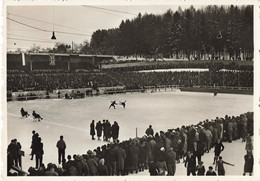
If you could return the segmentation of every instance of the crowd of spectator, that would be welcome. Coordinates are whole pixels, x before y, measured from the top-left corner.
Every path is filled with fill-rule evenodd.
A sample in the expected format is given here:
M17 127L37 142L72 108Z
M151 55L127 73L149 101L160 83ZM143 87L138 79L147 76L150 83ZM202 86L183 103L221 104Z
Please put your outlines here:
M172 85L177 85L181 86L190 87L199 85L208 86L223 86L246 87L253 87L253 71L237 71L217 72L213 73L209 71L205 72L154 72L113 71L105 73L38 73L30 75L28 74L7 74L7 91L30 90L46 90L50 91L60 89L94 88L101 87L108 87L121 85L125 85L127 89L139 89L145 86Z
M145 86L173 85L179 85L180 87L184 86L185 87L189 87L201 85L206 86L223 86L246 87L253 87L253 72L248 71L236 72L218 72L214 73L208 72L172 72L167 72L110 72L109 74L116 78L125 85L127 89L135 89L142 88Z
M109 176L116 175L127 175L133 173L137 173L149 169L150 175L167 175L172 176L177 173L176 164L180 164L184 161L184 166L187 167L187 175L205 175L205 168L203 164L203 155L213 149L216 155L212 159L214 163L210 165L206 175L217 175L213 170L212 165L216 164L216 168L218 171L218 175L225 175L225 170L223 164L230 164L221 159L221 152L225 151L222 142L231 142L234 140L242 139L242 142L246 142L245 152L246 150L244 170L243 176L247 173L252 174L253 170L253 146L251 138L253 135L253 112L249 112L238 116L226 116L222 118L217 117L216 119L202 121L195 125L183 126L179 128L170 128L166 131L154 132L151 124L146 131L146 135L140 138L129 139L121 142L117 139L93 150L88 150L84 155L67 155L67 160L63 159L62 164L57 166L53 163L48 163L46 167L43 163L35 165L37 167L30 167L28 171L30 176L86 176L105 175ZM13 166L17 166L16 159L11 160L9 159L16 158L17 154L11 147L15 147L16 143L12 142L8 147L8 175L12 175L9 171ZM227 144L229 147L233 144ZM244 158L235 158L239 160ZM100 132L98 137L101 137Z
M176 63L168 62L170 63L164 62L158 62L148 63L144 65L136 66L116 67L112 68L113 71L138 71L145 70L164 69L169 69L188 68L204 68L217 67L218 69L237 70L244 70L253 71L253 66L251 65L241 65L237 64L234 62L227 64L225 64L217 62L212 63L198 62L195 61L191 62L180 62ZM107 71L110 71L110 69L107 69ZM129 63L131 62L127 62L125 63Z
M112 86L117 85L116 81L105 74L101 73L37 73L33 74L8 74L7 77L7 90L15 91L22 90L22 91L29 90L46 90L50 91L58 89L68 89L87 88L91 88L99 86L99 87L106 86Z

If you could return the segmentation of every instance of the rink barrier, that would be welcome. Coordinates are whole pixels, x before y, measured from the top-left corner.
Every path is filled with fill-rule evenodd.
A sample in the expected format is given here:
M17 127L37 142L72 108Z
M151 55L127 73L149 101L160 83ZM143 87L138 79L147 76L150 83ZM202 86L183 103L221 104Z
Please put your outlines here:
M230 93L242 92L249 92L249 93L253 91L253 87L243 87L221 86L201 86L185 87L177 85L160 85L158 86L144 86L143 88L135 89L127 89L126 90L124 86L106 87L99 87L96 89L89 88L69 89L64 89L54 90L47 95L47 91L24 91L12 92L12 97L7 97L7 101L23 101L39 99L54 99L66 97L65 96L66 93L73 98L82 98L92 96L104 95L115 94L138 93L144 93L151 92L149 93L160 92L168 92L182 90L180 91L185 91L194 89L196 93L205 90L206 93L208 89L209 90L216 90L221 92L224 90L230 91ZM78 90L81 94L82 95L77 95ZM57 93L60 92L60 94ZM84 95L84 97L81 96ZM18 96L20 95L21 97Z

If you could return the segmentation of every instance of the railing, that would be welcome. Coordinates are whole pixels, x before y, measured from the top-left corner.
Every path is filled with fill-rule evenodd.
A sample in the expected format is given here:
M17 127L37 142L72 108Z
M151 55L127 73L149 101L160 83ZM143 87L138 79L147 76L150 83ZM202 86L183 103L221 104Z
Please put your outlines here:
M80 90L81 97L76 95L77 90L75 88L75 93L73 94L73 98L79 98L102 95L115 94L137 93L154 92L167 92L176 91L180 89L181 88L196 88L201 89L226 90L253 91L253 87L243 87L221 86L201 86L185 87L181 87L178 85L160 85L156 86L144 86L144 88L134 89L127 89L126 90L124 86L112 87L102 87L99 92L90 88L87 88ZM55 99L64 97L65 93L71 94L72 90L73 89L63 89L65 90L60 90L60 94L56 93L59 91L55 91L55 93L49 93L49 95L45 95L47 94L42 92L45 92L43 91L34 92L34 95L30 95L31 91L25 91L23 96L22 93L24 92L19 92L22 96L14 96L10 97L10 96L7 97L7 101L16 101L14 100L23 101L39 99ZM90 94L85 94L87 89L92 91L91 92ZM85 95L82 97L82 93L83 94Z
M226 86L192 86L195 88L199 88L214 89L219 89L234 90L253 90L253 87L240 87Z

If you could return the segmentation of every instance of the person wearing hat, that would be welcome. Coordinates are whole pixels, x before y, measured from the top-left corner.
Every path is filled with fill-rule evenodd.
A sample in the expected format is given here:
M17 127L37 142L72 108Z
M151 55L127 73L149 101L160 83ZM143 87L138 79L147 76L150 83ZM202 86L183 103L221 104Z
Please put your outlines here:
M108 174L107 165L106 167L105 162L104 158L103 158L99 160L99 164L97 168L98 174L100 176L107 176Z
M199 161L197 167L196 166L197 176L204 176L205 172L205 168L203 164L203 161Z
M217 176L216 172L214 170L213 172L213 167L211 166L209 166L209 170L206 172L206 176Z

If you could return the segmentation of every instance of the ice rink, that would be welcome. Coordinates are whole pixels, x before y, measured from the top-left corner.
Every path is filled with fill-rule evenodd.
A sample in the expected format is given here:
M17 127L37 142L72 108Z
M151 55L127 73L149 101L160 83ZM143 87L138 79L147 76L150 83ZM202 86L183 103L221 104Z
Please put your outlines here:
M83 99L67 100L61 99L39 100L20 102L16 101L7 103L7 121L8 145L14 137L20 142L25 153L25 157L23 157L23 168L26 172L30 166L35 166L35 161L30 160L32 130L36 131L42 139L44 151L43 162L46 164L50 162L57 164L58 158L56 144L62 134L67 145L66 154L84 154L89 150L105 144L105 142L96 140L92 142L90 134L90 124L92 120L97 121L107 119L112 123L116 120L120 126L119 135L119 139L123 140L135 137L137 127L137 133L139 137L143 136L145 131L150 124L153 125L154 131L157 132L161 130L165 131L170 128L176 128L185 125L195 124L206 119L213 119L216 117L224 117L225 115L236 116L249 111L253 111L253 96L249 95L227 94L218 94L215 98L212 93L202 93L180 92L174 92L141 93L109 95L104 95L97 97L88 97ZM223 153L223 160L235 164L236 167L225 166L230 170L226 170L226 175L241 175L243 171L243 167L245 150L245 144L240 141L232 143L226 143L226 149ZM20 112L21 106L31 114L33 110L40 114L44 119L40 122L33 122L32 116L26 118L22 118ZM108 109L111 101L127 101L125 110L121 105L117 105L116 109ZM212 150L210 154L206 154L202 158L206 168L213 162ZM178 163L176 175L185 175L186 173L183 165ZM139 175L146 175L149 173L145 172Z

